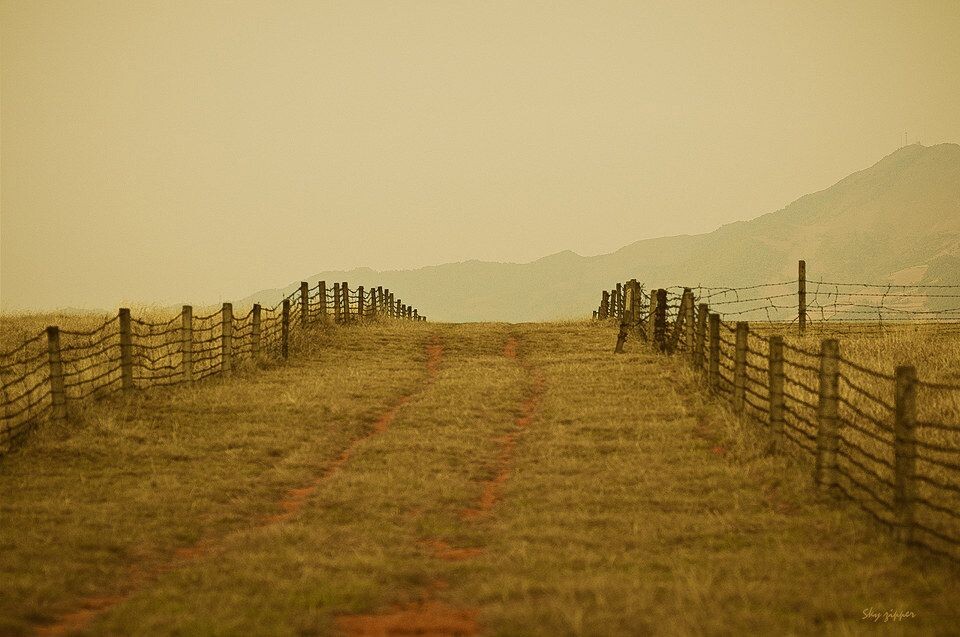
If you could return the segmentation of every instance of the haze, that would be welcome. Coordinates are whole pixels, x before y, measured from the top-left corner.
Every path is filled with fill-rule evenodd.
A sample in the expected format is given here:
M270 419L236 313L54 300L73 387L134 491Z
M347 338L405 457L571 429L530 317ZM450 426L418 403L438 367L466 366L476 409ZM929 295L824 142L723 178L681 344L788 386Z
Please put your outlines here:
M775 6L768 3L298 2L24 2L3 1L0 18L0 302L5 310L72 307L111 308L123 303L220 302L318 272L364 266L385 270L472 259L525 262L567 248L586 255L607 252L641 238L709 231L723 223L756 217L877 161L907 141L929 144L960 139L960 5L956 1L908 3L846 2Z

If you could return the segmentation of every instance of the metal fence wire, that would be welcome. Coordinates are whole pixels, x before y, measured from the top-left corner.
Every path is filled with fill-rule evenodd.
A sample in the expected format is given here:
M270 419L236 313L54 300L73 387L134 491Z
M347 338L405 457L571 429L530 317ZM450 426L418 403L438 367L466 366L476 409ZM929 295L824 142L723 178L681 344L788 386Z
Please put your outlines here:
M234 314L231 303L208 315L194 315L191 306L184 306L179 314L162 320L132 316L127 308L86 332L49 327L0 355L0 456L16 448L42 421L66 419L69 405L130 390L179 385L229 373L236 364L262 357L287 357L291 333L315 325L345 324L365 319L427 320L414 308L407 306L382 287L351 290L346 283L330 288L322 281L311 287L304 283L271 309L256 304L243 315ZM334 293L340 293L340 302L335 302Z

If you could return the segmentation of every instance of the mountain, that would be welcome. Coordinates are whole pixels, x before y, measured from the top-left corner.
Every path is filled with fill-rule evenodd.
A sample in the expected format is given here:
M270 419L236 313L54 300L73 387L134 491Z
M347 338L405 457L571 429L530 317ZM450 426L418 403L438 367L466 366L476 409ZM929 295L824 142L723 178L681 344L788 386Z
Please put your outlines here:
M960 284L960 144L941 144L928 147L913 143L889 155L871 167L848 176L828 189L801 197L782 209L748 221L732 223L706 234L676 236L638 241L609 254L585 257L566 250L525 264L468 261L427 267L414 270L377 272L369 269L319 273L306 279L312 284L320 280L389 287L431 319L441 321L534 321L588 316L597 303L599 290L630 278L636 278L648 288L675 285L740 286L795 278L798 259L807 259L809 279L876 283L923 284ZM283 289L262 291L244 300L272 305L295 288L295 284Z

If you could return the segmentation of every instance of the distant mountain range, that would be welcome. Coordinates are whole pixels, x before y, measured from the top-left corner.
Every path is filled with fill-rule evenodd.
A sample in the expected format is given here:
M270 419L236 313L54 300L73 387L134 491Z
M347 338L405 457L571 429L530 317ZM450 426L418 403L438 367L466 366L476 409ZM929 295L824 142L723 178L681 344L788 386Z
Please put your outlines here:
M960 144L942 144L926 147L916 143L892 153L873 166L853 174L825 190L802 197L782 209L748 221L729 224L707 234L674 236L634 242L612 253L588 257L565 251L524 264L469 261L408 270L379 272L367 268L319 273L307 278L311 285L320 280L389 287L434 321L535 321L589 316L597 304L600 289L634 277L648 288L675 285L739 286L795 278L798 259L807 259L809 279L906 284L960 284ZM261 291L243 301L273 305L297 286L296 282L287 288Z

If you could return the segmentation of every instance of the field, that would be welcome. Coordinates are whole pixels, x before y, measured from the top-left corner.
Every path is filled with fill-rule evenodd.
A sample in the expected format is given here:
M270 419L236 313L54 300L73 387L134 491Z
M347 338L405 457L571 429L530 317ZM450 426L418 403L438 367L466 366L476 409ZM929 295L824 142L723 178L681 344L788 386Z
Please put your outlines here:
M954 597L957 566L899 545L853 505L818 495L810 486L810 467L798 458L768 453L764 432L703 393L690 366L632 343L621 357L611 355L614 333L600 323L435 325L427 323L373 323L307 332L287 362L247 365L230 378L99 401L80 411L63 427L46 426L0 464L0 634L543 634L848 634L925 632L947 634L960 620Z

